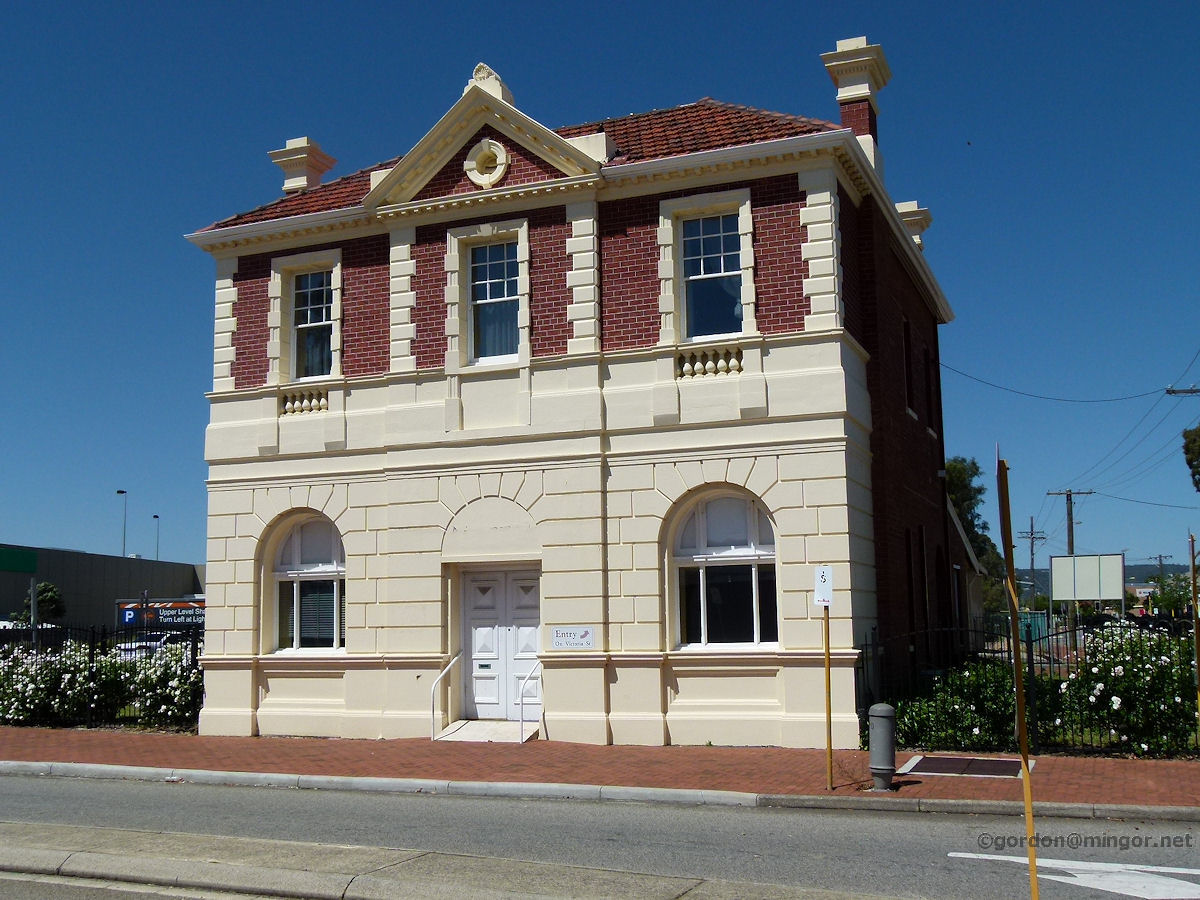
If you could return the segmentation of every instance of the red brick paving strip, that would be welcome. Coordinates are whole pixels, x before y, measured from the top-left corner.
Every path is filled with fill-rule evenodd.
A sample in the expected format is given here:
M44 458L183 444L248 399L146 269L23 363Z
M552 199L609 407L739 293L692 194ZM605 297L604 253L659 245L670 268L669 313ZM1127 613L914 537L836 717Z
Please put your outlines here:
M98 730L0 727L0 761L69 762L188 769L473 781L565 783L740 791L767 794L826 795L825 751L768 748L598 746L548 741L514 744L434 743L426 739L374 740L263 737L241 738ZM1036 761L1032 778L1034 801L1174 806L1200 806L1200 760L1148 760L1043 756ZM1019 779L921 776L898 776L897 798L1022 800ZM851 796L871 785L866 751L834 751L835 796ZM911 755L900 753L898 766Z

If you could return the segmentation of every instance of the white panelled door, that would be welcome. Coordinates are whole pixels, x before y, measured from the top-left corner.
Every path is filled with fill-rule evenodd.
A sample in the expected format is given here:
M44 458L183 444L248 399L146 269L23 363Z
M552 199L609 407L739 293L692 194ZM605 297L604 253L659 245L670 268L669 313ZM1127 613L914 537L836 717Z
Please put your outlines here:
M469 653L469 675L465 683L465 714L467 718L517 720L520 716L518 691L522 681L536 665L539 646L540 620L539 577L537 572L466 573L463 579L464 603L465 645ZM540 674L529 679L525 686L525 719L536 722L541 712Z

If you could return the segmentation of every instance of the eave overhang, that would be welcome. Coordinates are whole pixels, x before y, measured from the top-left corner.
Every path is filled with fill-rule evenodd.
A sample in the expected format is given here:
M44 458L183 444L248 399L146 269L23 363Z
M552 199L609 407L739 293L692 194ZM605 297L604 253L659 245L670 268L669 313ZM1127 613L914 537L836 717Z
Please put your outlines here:
M394 170L380 180L361 202L350 207L189 234L186 239L210 253L222 255L243 247L308 236L325 239L344 232L401 220L437 221L476 210L507 208L522 202L536 208L588 191L603 199L604 190L627 186L666 182L686 177L751 169L771 162L829 157L835 161L840 179L858 197L873 195L884 221L888 223L912 275L919 284L940 324L952 321L955 316L920 249L915 244L882 181L851 130L843 129L604 167L592 160L594 172L583 172L548 181L383 205ZM466 108L486 97L489 106L500 104L538 128L545 129L512 107L474 87L452 109L469 100ZM394 187L403 181L403 172L391 183ZM365 202L374 196L377 204L373 209ZM578 150L554 135L576 154Z

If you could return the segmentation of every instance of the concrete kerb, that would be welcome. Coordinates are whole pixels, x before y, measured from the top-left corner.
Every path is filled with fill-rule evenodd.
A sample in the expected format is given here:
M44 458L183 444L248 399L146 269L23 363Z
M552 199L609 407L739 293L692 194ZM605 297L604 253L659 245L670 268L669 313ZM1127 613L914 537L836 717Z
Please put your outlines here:
M231 786L249 786L393 793L409 793L542 799L640 802L694 805L752 806L806 809L829 809L1013 816L1024 815L1024 805L1018 801L918 798L864 793L858 796L764 794L730 791L581 784L469 781L237 772L92 764L0 761L0 775L50 776L189 783ZM1081 803L1034 802L1035 815L1062 818L1103 819L1153 819L1200 822L1200 807L1167 807Z

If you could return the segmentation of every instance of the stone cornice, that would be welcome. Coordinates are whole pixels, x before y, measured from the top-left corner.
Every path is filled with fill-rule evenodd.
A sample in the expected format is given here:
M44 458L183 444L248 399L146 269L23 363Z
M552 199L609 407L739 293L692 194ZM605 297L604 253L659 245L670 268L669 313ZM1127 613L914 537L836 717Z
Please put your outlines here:
M570 202L581 191L594 191L600 184L600 175L582 175L554 180L439 197L389 206L381 206L375 211L378 220L383 222L418 217L424 222L458 218L467 210L485 209L487 215L515 207L531 208Z

